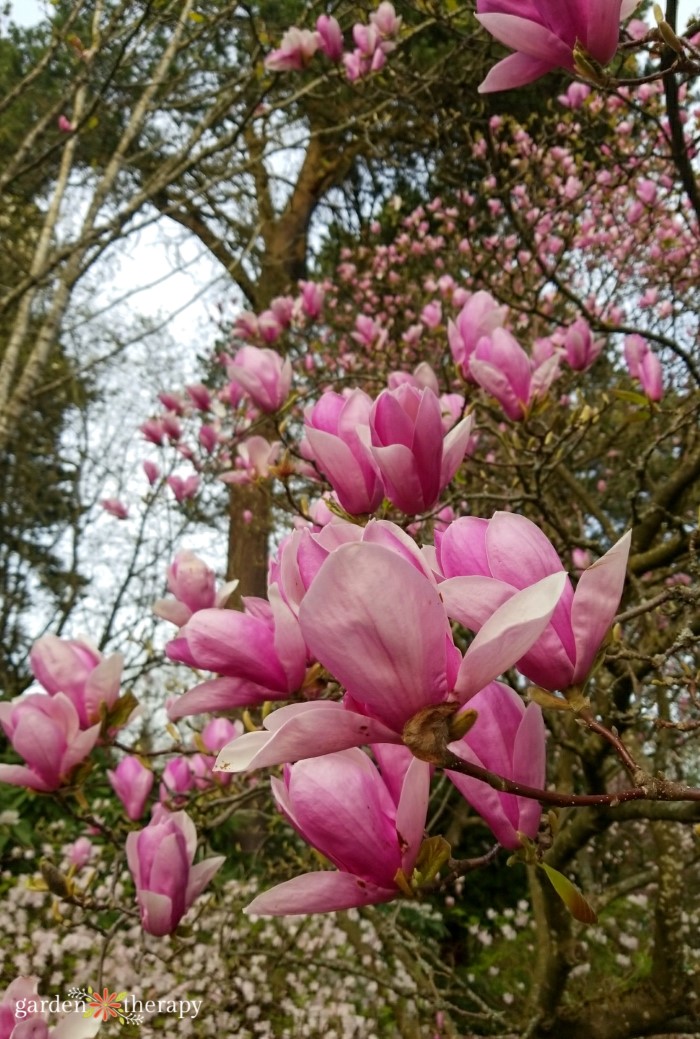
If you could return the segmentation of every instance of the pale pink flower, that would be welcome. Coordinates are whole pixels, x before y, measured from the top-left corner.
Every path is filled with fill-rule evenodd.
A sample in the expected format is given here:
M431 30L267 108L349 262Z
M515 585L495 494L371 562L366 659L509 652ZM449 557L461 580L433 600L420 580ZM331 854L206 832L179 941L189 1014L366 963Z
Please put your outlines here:
M437 559L442 573L448 579L439 586L448 615L474 631L517 591L533 585L549 574L566 574L558 555L546 535L530 520L516 514L498 512L489 520L465 516L455 521L444 534L436 534ZM587 679L600 645L612 623L623 589L631 536L628 532L600 559L583 572L575 590L567 578L549 626L516 664L525 676L545 688L563 690Z
M127 836L126 843L127 862L136 887L142 926L147 933L157 936L162 936L173 932L187 911L224 862L224 856L215 856L193 865L197 842L196 828L184 810L172 814L161 810L148 826Z
M355 748L302 761L285 768L283 780L272 779L273 793L281 811L305 840L324 855L337 868L337 872L322 871L301 875L259 895L246 909L247 913L258 915L282 915L325 912L390 901L402 894L394 879L399 869L410 879L421 845L428 807L430 768L427 763L406 756L400 762L388 755L382 756L381 773L364 751ZM392 792L398 785L399 793L396 799Z
M136 821L143 815L147 801L154 783L154 773L142 763L138 757L129 754L123 758L114 770L108 770L107 775L112 788L121 802L129 819Z

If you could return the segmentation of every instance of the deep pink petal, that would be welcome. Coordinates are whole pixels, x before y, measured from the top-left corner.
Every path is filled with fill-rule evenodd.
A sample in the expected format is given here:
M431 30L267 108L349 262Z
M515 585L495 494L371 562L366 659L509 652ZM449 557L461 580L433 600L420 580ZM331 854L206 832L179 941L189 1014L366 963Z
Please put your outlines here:
M612 623L622 595L631 540L631 532L627 532L607 553L584 571L579 580L574 596L571 615L576 647L576 665L573 682L581 682L587 677L598 649Z
M550 72L556 67L556 63L548 60L541 60L516 52L497 63L489 72L478 88L479 93L493 92L513 89L530 83Z
M463 703L496 677L515 664L543 633L553 613L566 581L566 573L552 575L516 594L495 612L483 626L470 646L462 663L455 689Z
M408 768L403 785L396 815L395 826L402 852L401 867L407 876L411 874L421 845L425 829L429 798L431 769L428 763L414 758Z
M556 65L571 69L573 68L572 52L575 40L565 41L541 24L512 14L486 13L477 15L477 19L488 32L507 47L542 62L546 62L552 67Z
M446 614L435 585L404 559L382 546L364 543L343 546L329 556L308 592L300 608L300 622L308 648L357 701L366 704L374 715L399 732L410 716L429 704L441 702L448 692L445 671L445 636L449 628Z
M438 491L436 482L435 492L431 500L427 500L421 480L416 459L411 449L401 444L393 444L385 447L372 447L372 453L381 474L385 487L386 494L397 508L409 515L413 515L429 508L435 503Z
M46 792L56 789L58 785L58 781L54 784L45 780L37 773L31 769L24 766L0 764L0 782L4 782L11 785L20 786L39 791Z
M400 853L395 824L396 807L385 784L372 760L359 747L298 762L289 770L288 799L294 821L305 840L324 854L332 863L345 872L354 874L380 886L390 887L400 863Z
M200 684L180 696L168 709L168 717L172 722L189 715L227 711L242 707L256 706L270 700L287 699L287 692L276 692L243 678L222 677L210 680Z
M384 889L347 873L323 871L304 874L283 883L256 897L244 911L250 915L267 916L306 915L341 910L390 901L398 895L397 889Z
M182 632L197 667L230 676L246 678L259 685L267 685L275 691L288 691L287 678L274 652L272 626L253 616L234 610L207 609L194 614Z
M475 517L462 517L452 522L440 539L437 553L442 573L448 578L466 575L474 575L491 576L486 546L486 537L489 524L488 520Z

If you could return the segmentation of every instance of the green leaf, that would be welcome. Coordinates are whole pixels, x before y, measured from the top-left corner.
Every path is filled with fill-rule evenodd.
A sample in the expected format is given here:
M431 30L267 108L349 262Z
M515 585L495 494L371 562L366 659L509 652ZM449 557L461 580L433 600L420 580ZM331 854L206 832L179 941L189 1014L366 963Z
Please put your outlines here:
M529 699L543 708L564 711L573 711L574 707L565 699L537 686L530 686L527 691Z
M419 885L427 883L434 879L444 865L448 862L451 855L451 846L442 836L435 836L424 840L421 845L414 869L414 877Z
M589 903L578 888L561 873L545 863L540 863L542 869L543 869L555 890L566 906L573 917L581 922L590 924L597 923L597 915Z
M615 397L621 400L639 405L648 408L650 403L648 398L639 392L617 389L613 391Z

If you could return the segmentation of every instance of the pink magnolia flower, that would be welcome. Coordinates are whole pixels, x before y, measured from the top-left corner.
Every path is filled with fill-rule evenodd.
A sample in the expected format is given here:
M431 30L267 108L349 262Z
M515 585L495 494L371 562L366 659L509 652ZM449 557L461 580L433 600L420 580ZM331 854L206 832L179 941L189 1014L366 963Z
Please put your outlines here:
M157 936L162 936L173 932L187 911L224 862L224 856L215 856L193 865L197 841L196 829L192 821L183 810L172 814L161 810L147 827L137 832L131 832L126 839L127 862L136 887L142 926L147 933Z
M542 580L548 574L565 574L561 561L546 535L532 521L518 515L498 511L490 520L468 517L457 519L443 535L436 534L437 558L442 574L448 579L439 586L449 616L471 629L476 629L516 592ZM599 647L611 624L622 593L631 538L629 531L608 552L581 575L575 590L567 578L550 623L535 643L516 663L520 671L534 682L549 689L565 689L586 680Z
M384 777L390 759L386 757L382 773L362 750L355 748L309 759L285 767L283 780L272 779L273 793L280 809L301 836L335 865L338 872L323 871L304 874L260 894L245 911L257 915L282 915L326 912L391 901L401 893L394 879L399 869L409 879L421 845L428 806L430 765L413 758L399 777ZM400 779L398 799L392 793L393 779Z
M176 474L167 477L166 482L170 488L176 500L181 503L196 496L199 489L200 481L200 476L195 473L184 478Z
M564 338L564 349L568 365L574 370L581 371L587 370L595 361L599 355L603 345L600 340L594 341L589 324L583 318L579 318L567 328Z
M159 446L162 444L166 436L166 431L162 420L158 419L149 419L141 425L140 430L143 434L146 440Z
M34 643L30 652L30 666L35 677L51 696L62 693L71 701L77 712L82 728L86 728L100 719L103 703L108 710L113 707L119 695L121 678L124 660L121 652L105 657L84 641L63 639L50 634L41 637Z
M102 499L100 503L105 511L116 518L122 520L128 519L128 506L120 500L112 498L105 498L107 499Z
M77 871L81 870L89 861L92 855L93 848L92 843L88 837L82 836L73 843L70 849L68 857L70 865Z
M184 803L187 799L182 796L192 789L195 784L195 776L188 757L181 756L172 759L167 763L163 772L159 792L160 801L164 803L171 802L178 806Z
M135 756L130 755L123 758L114 770L108 770L107 775L112 788L121 802L129 819L136 821L142 816L154 782L154 773Z
M277 462L283 446L279 440L271 443L261 436L254 435L241 442L237 446L237 464L241 467L221 474L220 479L227 483L238 484L248 484L260 479L267 479L271 474L273 468Z
M175 598L160 599L154 604L153 611L156 615L181 627L198 611L222 606L237 586L237 581L227 582L217 592L214 572L194 553L186 549L176 554L175 558L168 570L167 579L168 588Z
M467 762L477 765L508 779L541 789L545 782L545 729L540 707L533 703L526 706L514 690L500 682L492 682L473 697L469 705L478 715L476 722L463 739L450 745L450 750ZM447 775L487 824L500 844L505 848L514 849L521 845L520 834L533 839L537 832L542 812L541 805L536 800L498 791L480 780L447 770Z
M474 379L484 390L497 399L507 417L515 421L523 419L527 413L529 406L537 399L545 395L559 373L559 360L557 356L550 357L534 370L530 358L509 332L503 328L496 328L491 334L480 339L469 363L469 370Z
M287 398L290 389L292 376L291 362L282 358L277 352L271 349L252 346L243 346L237 352L233 360L227 367L229 377L235 382L249 395L253 402L261 411L270 413L278 410Z
M325 289L323 285L314 282L306 281L300 281L301 294L299 304L304 315L312 320L318 318L322 312L325 295ZM319 22L328 16L319 16ZM332 22L336 20L331 18L328 20ZM342 53L342 40L341 42L341 55Z
M278 72L287 71L299 71L306 67L319 46L319 33L308 30L291 27L284 34L279 48L271 52L265 59L265 67L270 71Z
M202 730L201 737L203 745L213 754L218 753L221 748L242 734L244 730L243 723L239 721L233 722L225 718L217 718L209 721Z
M89 756L99 737L100 725L96 724L86 730L81 729L78 714L72 702L62 692L52 696L33 693L12 702L0 702L0 722L15 751L25 760L25 766L0 764L0 781L44 792L56 790L67 781L74 768Z
M521 657L542 634L562 593L564 574L552 575L495 610L472 643L463 659L455 646L441 593L419 550L410 551L411 539L402 532L391 548L384 533L382 543L363 542L343 545L329 553L298 608L301 627L309 651L346 690L345 702L319 701L280 708L265 719L265 730L241 736L220 753L216 767L238 771L325 754L369 743L401 743L405 724L424 708L448 702L463 704Z
M341 61L343 53L343 36L338 22L334 17L323 14L317 19L316 28L319 49L333 62Z
M334 489L342 506L353 515L373 512L384 498L384 485L371 452L369 424L372 400L359 388L346 396L329 391L323 394L318 402L305 413L305 435L313 460Z
M661 364L657 356L653 354L644 338L637 334L632 334L625 337L624 349L625 357L630 375L641 383L642 388L649 399L656 402L660 401L663 396L663 377Z
M206 411L210 410L212 401L211 393L207 387L200 383L191 385L185 387L187 393L190 399L196 408L201 411Z
M168 710L172 721L187 715L259 704L266 700L286 699L301 687L305 675L307 652L297 619L283 600L276 586L272 585L269 590L269 601L250 597L244 600L245 611L216 609L197 611L165 649L168 657L199 669L209 670L224 676L203 683L184 694Z
M29 1001L36 1002L38 995L38 977L19 977L10 983L0 1000L0 1039L9 1039L17 1023L39 1015L23 1010ZM27 1018L22 1014L27 1013ZM16 1014L19 1008L19 1015Z
M77 1011L64 1014L56 1026L49 1030L43 1011L39 1009L44 1001L51 1002L45 995L42 999L38 991L38 977L20 977L12 981L0 1000L0 1039L92 1039L99 1029L101 1021L93 1019L86 1019Z
M334 515L320 531L313 532L308 528L298 529L283 540L276 556L270 560L268 580L270 585L276 584L284 601L297 617L301 602L321 566L329 554L342 544L363 540L363 528L354 523L348 522ZM373 527L373 520L365 530Z
M445 437L439 400L433 391L427 387L421 390L408 384L401 384L394 390L384 390L375 402L369 417L373 456L381 474L387 495L395 506L408 514L423 512L433 507L442 491L452 479L464 458L471 433L472 418L462 419Z
M510 89L527 84L558 67L575 72L574 49L579 44L596 62L605 65L613 58L618 46L620 21L628 17L638 4L638 0L571 0L566 5L557 0L477 0L477 18L486 30L500 42L516 52L494 66L479 87L480 92Z
M384 39L397 36L400 30L402 22L402 18L397 16L393 4L387 0L382 0L377 9L369 15L370 22L379 32Z
M501 306L487 291L481 290L470 296L462 308L455 321L448 321L448 340L454 361L460 368L463 376L472 381L469 369L469 361L480 339L491 334L497 328L503 326L508 310L507 306Z
M157 464L150 460L144 460L142 464L143 470L147 478L150 485L153 486L158 481L160 474L160 470Z

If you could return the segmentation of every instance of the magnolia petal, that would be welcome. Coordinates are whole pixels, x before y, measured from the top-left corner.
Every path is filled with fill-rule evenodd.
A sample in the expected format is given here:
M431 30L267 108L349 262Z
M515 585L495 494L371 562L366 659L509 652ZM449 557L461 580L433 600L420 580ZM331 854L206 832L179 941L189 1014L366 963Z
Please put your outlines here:
M194 865L190 867L188 882L185 897L186 908L189 908L204 889L225 861L225 856L214 856Z
M582 682L587 677L598 649L612 623L622 595L631 540L631 531L628 531L608 552L584 571L579 580L574 596L571 615L576 647L576 665L573 677L575 683Z
M514 53L499 62L491 69L478 88L479 93L493 92L507 90L528 84L543 76L557 66L550 60L540 60L521 53Z
M400 736L379 721L343 709L339 704L293 704L274 713L270 718L287 711L283 723L274 727L269 725L270 717L266 721L268 730L244 734L232 741L219 754L213 770L240 772L290 762L376 742L400 742ZM339 710L327 710L336 706Z
M172 901L168 896L151 891L141 890L138 895L141 912L142 927L148 933L157 937L161 937L171 933L175 930L179 920L174 917Z
M397 889L384 889L351 874L331 871L304 874L281 884L258 896L244 910L245 914L263 916L304 915L341 910L390 901L398 895Z
M399 732L410 716L429 704L442 702L448 692L445 670L445 636L449 629L447 617L435 585L396 553L379 545L363 543L343 546L331 554L320 570L300 607L300 623L309 650L325 666L356 700L367 705L373 714Z
M243 678L223 677L202 682L179 697L168 709L168 717L172 722L187 716L204 713L214 713L232 710L241 707L256 706L270 700L287 699L288 693L274 691Z
M488 683L516 663L530 648L546 628L564 588L567 578L564 572L551 575L514 595L486 621L470 646L461 665L455 689L461 702L465 702Z
M425 828L429 800L431 768L427 762L414 758L411 762L406 773L396 814L396 830L402 851L401 867L406 875L410 875L419 852Z
M573 44L569 45L543 25L535 21L509 14L495 13L486 13L475 16L483 27L500 42L513 50L542 62L547 62L550 67L557 65L567 68L573 68L572 50Z

